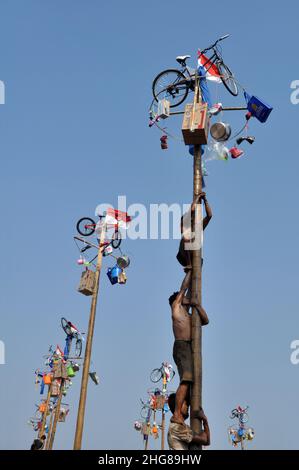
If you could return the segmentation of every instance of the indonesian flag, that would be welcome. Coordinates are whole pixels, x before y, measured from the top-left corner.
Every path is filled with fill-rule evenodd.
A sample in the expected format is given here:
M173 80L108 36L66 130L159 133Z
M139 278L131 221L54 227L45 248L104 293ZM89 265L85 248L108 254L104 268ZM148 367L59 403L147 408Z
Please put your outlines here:
M203 67L205 71L206 75L206 79L209 80L213 81L217 83L221 83L220 73L218 67L212 62L203 54L198 49L198 67Z
M132 218L125 212L110 208L109 208L106 213L105 221L107 225L112 225L117 226L124 229L127 229Z

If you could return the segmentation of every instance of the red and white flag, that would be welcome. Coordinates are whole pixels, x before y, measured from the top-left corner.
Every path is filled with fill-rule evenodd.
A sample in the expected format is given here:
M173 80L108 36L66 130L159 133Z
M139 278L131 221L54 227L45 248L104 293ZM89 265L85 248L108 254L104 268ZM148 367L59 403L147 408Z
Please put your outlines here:
M105 221L107 225L114 225L124 229L127 229L132 219L129 215L125 212L110 208L109 207L106 213Z
M58 344L55 351L55 353L56 355L62 357L64 356L64 352L62 350L59 346Z
M198 67L202 66L205 70L206 74L206 79L209 80L213 81L217 83L221 83L220 73L218 67L212 62L208 59L208 57L203 54L198 49Z

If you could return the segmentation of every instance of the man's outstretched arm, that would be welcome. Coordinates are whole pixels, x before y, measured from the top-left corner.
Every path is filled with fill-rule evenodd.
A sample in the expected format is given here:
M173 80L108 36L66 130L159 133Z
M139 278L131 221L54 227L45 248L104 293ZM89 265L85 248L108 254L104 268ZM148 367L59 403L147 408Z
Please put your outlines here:
M202 412L201 420L203 424L203 430L200 434L196 434L193 436L192 443L199 445L209 446L210 444L210 431L208 421L205 415Z
M189 287L191 282L192 271L190 270L188 270L183 280L178 296L177 295L176 302L178 303L182 303L185 293Z
M202 201L203 200L205 207L206 215L203 220L203 229L205 229L209 223L212 217L212 211L210 206L207 200L206 194L205 192L201 192L194 203L192 205L193 211L195 208L195 204Z
M202 326L204 326L208 324L209 323L209 319L207 314L204 308L199 304L195 302L194 303L192 299L191 300L189 303L189 305L195 307L197 310L201 320Z

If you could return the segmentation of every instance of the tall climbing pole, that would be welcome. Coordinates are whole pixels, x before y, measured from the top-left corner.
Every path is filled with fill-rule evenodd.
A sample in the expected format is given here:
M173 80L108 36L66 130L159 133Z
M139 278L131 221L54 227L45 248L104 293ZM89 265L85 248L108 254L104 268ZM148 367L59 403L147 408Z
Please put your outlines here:
M51 414L49 424L49 428L47 437L45 446L45 450L49 450L49 446L51 435L52 435L53 423L55 412L53 407Z
M45 405L45 411L43 412L41 426L39 430L38 437L39 438L41 438L45 433L46 422L49 409L50 399L51 399L51 395L52 381L48 386L48 390L47 397Z
M200 318L197 310L193 305L192 310L192 345L193 359L194 379L191 391L191 427L193 432L198 433L202 432L200 420L192 417L192 413L198 411L202 404L202 327ZM203 232L202 219L202 209L201 204L197 204L192 217L192 233L195 234L193 250L192 251L192 282L191 287L192 301L201 304L202 296L202 236ZM202 191L202 182L201 145L194 145L193 178L193 202ZM196 76L196 80L193 111L196 103L201 103L201 95L198 76ZM201 447L197 446L192 448L200 449Z
M162 415L161 430L161 450L165 450L165 411L163 407L162 411Z
M51 434L49 439L48 450L52 450L56 433L57 427L57 426L59 419L61 404L65 382L65 379L61 378L60 388L59 390L59 394L55 409L55 414L53 410L54 415L52 427Z
M50 420L50 424L47 441L46 442L46 447L45 445L46 450L52 450L55 438L58 423L60 414L61 404L64 389L65 383L65 379L61 378L60 388L59 391L59 395L56 403L55 410L52 411L51 419ZM72 346L72 337L68 337L68 351L69 351L67 355L64 355L64 359L67 360Z
M84 360L81 385L80 397L77 418L76 429L73 450L81 450L84 421L87 396L87 391L91 358L92 346L94 331L97 304L99 288L100 275L102 266L103 250L102 246L105 236L106 224L104 223L102 227L98 251L97 263L95 275L95 284L93 292L90 313Z

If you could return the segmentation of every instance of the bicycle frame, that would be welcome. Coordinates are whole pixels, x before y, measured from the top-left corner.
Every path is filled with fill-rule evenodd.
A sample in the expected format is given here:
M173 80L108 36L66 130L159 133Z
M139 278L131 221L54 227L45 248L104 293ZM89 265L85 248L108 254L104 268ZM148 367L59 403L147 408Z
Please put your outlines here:
M187 73L190 79L193 79L195 75L195 71L194 71L189 67L186 65L185 66L181 68L181 71L183 75L187 75L185 74ZM191 70L194 73L190 73Z
M211 64L207 69L208 72L212 66L212 65L216 64L217 66L217 62L223 62L223 60L221 56L217 50L216 48L212 48L213 52L212 56L210 57L211 58L207 57L207 60L203 65L204 68L208 63L212 63ZM204 50L201 54L202 55L204 54Z

